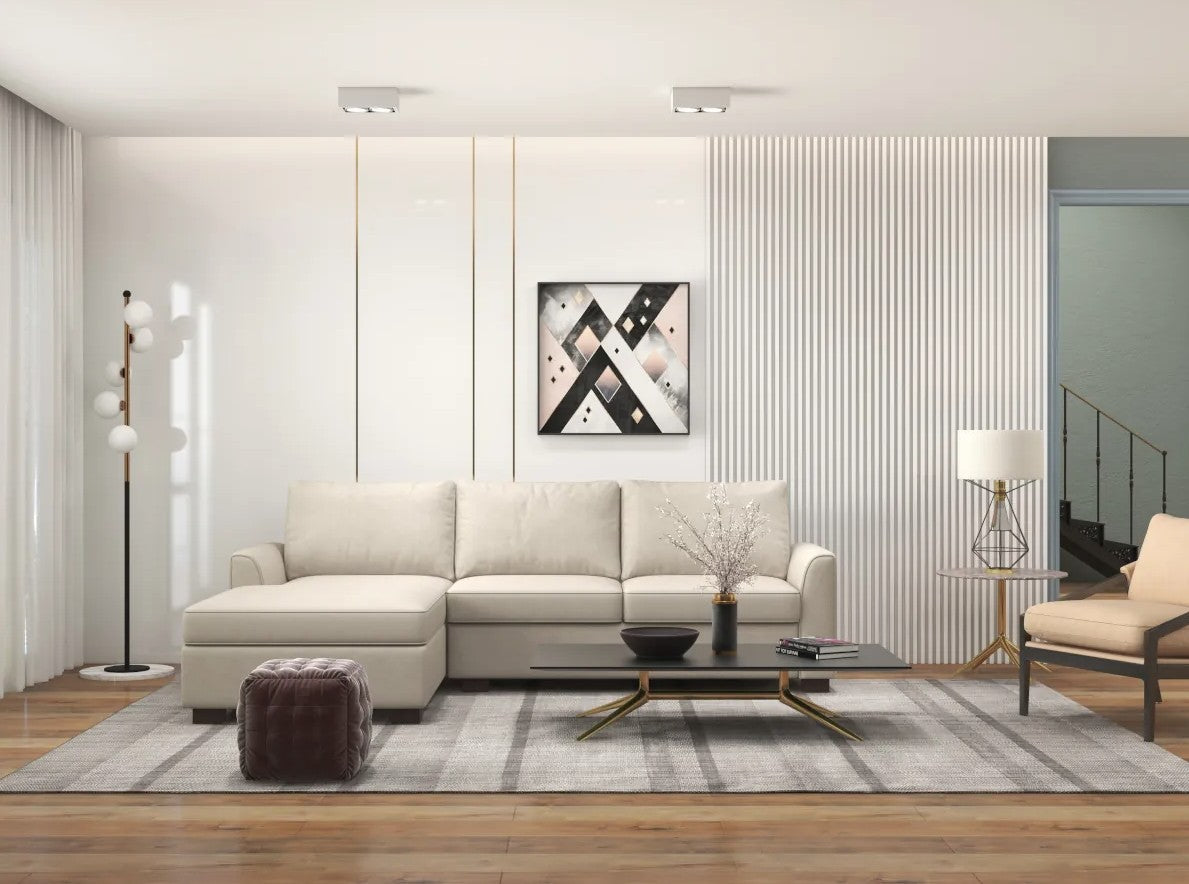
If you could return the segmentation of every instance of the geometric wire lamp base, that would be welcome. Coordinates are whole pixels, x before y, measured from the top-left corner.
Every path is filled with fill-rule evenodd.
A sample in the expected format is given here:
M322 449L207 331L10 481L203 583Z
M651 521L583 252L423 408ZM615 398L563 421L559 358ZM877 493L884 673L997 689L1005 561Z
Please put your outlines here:
M106 666L97 666L87 667L79 671L80 677L90 680L105 681L127 681L155 679L172 674L175 670L173 666L165 664L132 664L128 666L121 664L114 664Z
M1010 498L1010 493L1032 482L1024 483L1008 490L1004 481L998 479L991 488L973 481L969 483L992 493L991 500L981 520L971 551L983 564L988 572L1009 574L1012 570L1028 553L1029 547Z

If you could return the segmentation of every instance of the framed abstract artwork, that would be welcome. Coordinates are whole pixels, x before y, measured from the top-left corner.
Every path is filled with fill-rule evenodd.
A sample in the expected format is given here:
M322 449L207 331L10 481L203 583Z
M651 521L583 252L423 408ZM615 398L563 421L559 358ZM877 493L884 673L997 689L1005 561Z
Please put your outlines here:
M547 283L538 283L538 434L625 435L689 434L690 423L689 354L689 284L682 282L660 283Z

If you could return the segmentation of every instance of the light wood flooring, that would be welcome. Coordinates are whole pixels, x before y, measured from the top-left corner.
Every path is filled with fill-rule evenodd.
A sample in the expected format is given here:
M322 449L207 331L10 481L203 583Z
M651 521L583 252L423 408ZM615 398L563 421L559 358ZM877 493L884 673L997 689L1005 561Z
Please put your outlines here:
M1169 882L1189 880L1189 795L1052 795L314 795L0 795L0 884L63 882L216 882L375 881L535 884L542 882L812 882L889 881L956 882ZM160 684L149 681L133 686L86 682L69 673L41 686L0 699L0 775L6 774L123 707ZM1058 669L1040 680L1137 733L1141 719L1139 683L1118 677ZM1159 744L1189 759L1189 682L1166 682L1158 724ZM908 676L949 677L954 667L917 667ZM1006 678L1010 670L993 666L984 672Z

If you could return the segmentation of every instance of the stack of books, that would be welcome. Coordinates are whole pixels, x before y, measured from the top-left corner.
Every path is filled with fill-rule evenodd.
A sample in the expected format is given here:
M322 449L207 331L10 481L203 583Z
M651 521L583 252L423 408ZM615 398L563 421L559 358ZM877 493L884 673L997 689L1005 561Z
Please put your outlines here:
M857 656L860 647L852 642L840 639L813 637L780 638L777 644L777 652L796 655L803 657L815 659L833 659Z

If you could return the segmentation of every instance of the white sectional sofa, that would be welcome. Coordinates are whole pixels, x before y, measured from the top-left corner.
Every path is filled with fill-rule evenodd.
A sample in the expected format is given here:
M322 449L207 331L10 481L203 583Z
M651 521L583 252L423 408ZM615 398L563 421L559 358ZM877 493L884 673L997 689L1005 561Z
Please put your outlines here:
M242 549L231 557L231 589L188 607L183 616L182 696L197 721L219 720L235 707L242 678L259 663L278 656L330 656L356 659L367 669L374 706L399 720L416 720L446 676L474 683L491 679L540 677L530 667L534 648L542 642L617 642L622 625L657 623L703 626L710 620L710 595L692 563L662 538L671 529L655 508L668 497L689 515L706 511L709 484L629 481L573 483L296 483L290 490L284 541ZM728 484L733 504L756 500L768 516L770 531L754 552L760 574L739 598L740 641L769 641L792 634L834 634L836 576L834 555L817 545L790 542L788 486L782 481Z

